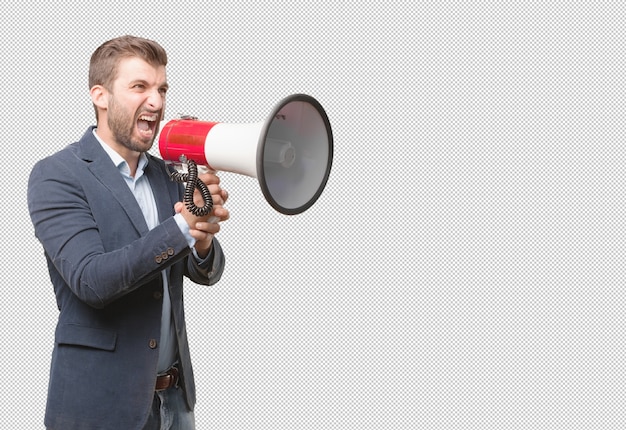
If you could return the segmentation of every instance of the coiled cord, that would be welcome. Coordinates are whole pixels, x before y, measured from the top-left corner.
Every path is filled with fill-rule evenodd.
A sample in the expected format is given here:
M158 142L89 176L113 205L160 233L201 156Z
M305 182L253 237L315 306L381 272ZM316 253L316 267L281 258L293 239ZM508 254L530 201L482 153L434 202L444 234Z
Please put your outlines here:
M188 173L182 173L175 171L170 173L170 179L176 182L182 183L186 183L183 200L183 202L189 211L196 217L202 217L207 215L212 211L213 205L213 200L210 192L205 183L198 178L198 169L195 160L187 160L188 169ZM200 191L204 202L204 205L200 207L195 204L194 199L194 192L196 188Z

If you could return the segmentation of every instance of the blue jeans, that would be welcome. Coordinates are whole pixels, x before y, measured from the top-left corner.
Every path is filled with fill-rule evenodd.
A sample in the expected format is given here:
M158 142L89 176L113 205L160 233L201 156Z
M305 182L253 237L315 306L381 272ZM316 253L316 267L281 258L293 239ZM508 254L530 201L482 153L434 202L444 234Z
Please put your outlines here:
M193 412L188 410L184 397L182 389L178 387L174 387L161 391L155 392L151 413L143 430L195 430L195 420Z

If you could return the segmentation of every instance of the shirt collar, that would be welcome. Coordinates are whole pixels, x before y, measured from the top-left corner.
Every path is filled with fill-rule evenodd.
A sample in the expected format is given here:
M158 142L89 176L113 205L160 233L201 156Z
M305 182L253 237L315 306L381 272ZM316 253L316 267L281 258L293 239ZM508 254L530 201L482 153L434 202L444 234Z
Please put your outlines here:
M94 128L92 132L95 137L108 155L114 164L122 174L129 176L130 174L130 170L128 164L124 158L112 148L108 145L100 138L96 132L97 128ZM141 153L138 163L137 175L136 176L137 178L141 176L148 162L147 157L145 153Z

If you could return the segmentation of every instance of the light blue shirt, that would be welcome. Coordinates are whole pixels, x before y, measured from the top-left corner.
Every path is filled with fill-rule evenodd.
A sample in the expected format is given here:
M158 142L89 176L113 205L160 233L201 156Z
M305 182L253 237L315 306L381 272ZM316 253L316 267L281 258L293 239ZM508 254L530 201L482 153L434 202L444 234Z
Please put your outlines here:
M135 177L130 176L130 168L122 156L101 140L94 129L93 134L116 166L135 197L141 209L149 229L155 228L159 224L158 211L149 181L144 175L144 170L149 161L143 152L140 157ZM177 347L175 328L172 320L171 305L166 271L162 270L163 292L163 303L161 325L161 334L159 346L159 358L157 366L158 372L164 372L176 361ZM195 242L189 233L189 227L180 213L174 216L181 231L187 239L188 244L192 248ZM197 255L194 249L194 256Z

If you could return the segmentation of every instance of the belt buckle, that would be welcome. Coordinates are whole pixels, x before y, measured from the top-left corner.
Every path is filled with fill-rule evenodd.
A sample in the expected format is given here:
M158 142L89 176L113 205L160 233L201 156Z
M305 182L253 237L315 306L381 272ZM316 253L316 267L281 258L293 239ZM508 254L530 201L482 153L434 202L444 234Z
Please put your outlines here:
M158 379L167 377L167 383L165 387L161 388L157 388L156 391L162 391L172 387L178 387L180 378L179 377L179 369L174 365L163 373L157 375L157 382Z
M175 365L171 367L168 372L171 376L173 378L173 382L172 386L178 388L180 379L179 374L179 370Z

